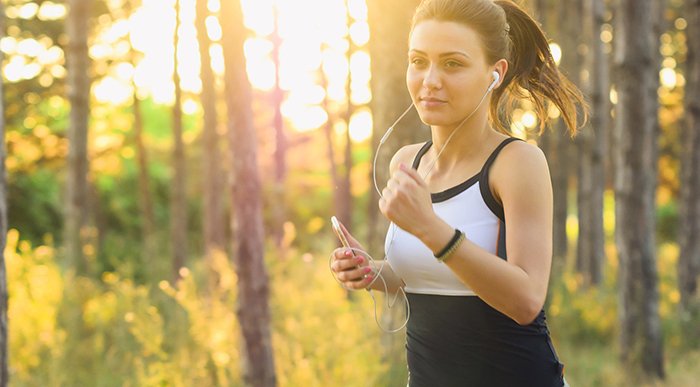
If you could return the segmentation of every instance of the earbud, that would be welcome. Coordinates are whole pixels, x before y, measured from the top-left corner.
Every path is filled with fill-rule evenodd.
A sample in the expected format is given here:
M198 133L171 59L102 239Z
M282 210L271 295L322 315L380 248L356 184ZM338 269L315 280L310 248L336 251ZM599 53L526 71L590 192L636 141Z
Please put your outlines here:
M500 73L496 72L498 71L493 71L492 74L494 79L487 91L487 93L491 91L495 88L498 83L500 79Z

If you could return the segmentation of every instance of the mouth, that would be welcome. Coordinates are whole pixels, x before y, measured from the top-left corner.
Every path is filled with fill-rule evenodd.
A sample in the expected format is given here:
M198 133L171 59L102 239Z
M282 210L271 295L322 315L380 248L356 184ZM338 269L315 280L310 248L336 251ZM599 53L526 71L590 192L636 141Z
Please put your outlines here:
M448 101L434 97L420 97L420 99L418 99L422 102L431 103L445 103Z
M420 97L419 100L421 105L425 108L437 108L443 106L447 104L447 101L439 98L433 97Z

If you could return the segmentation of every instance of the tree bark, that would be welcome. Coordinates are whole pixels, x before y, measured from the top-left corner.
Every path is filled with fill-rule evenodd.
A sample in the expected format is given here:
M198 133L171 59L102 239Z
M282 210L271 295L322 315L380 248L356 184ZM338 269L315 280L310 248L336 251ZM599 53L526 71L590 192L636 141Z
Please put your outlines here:
M9 382L9 370L8 347L9 340L8 333L8 298L7 277L5 259L4 253L6 245L7 231L7 207L5 162L6 158L5 137L5 111L4 84L0 81L0 387L6 387ZM4 5L0 2L0 40L5 36L5 16ZM2 63L5 55L0 51L0 63Z
M329 163L329 168L331 180L331 186L333 189L333 211L335 215L339 217L340 197L341 176L338 172L338 166L336 160L336 153L334 135L335 112L331 111L328 94L326 92L322 103L322 107L327 114L327 119L324 125L323 130L326 140L326 153ZM328 87L328 80L326 75L321 68L320 73L321 85L326 91ZM340 222L345 222L342 218Z
M351 59L357 48L351 38L349 31L352 21L349 9L349 1L347 0L345 2L348 32L347 38L348 44L347 61L348 59L348 70L346 88L347 107L345 114L346 129L345 134L345 141L343 163L343 176L338 194L340 199L338 205L337 214L339 218L351 231L354 230L353 226L352 211L353 199L351 189L351 178L353 165L352 158L352 143L350 133L350 124L352 116L355 110L351 97L352 92L351 87L352 82Z
M138 170L139 192L139 200L142 216L142 235L144 246L144 259L143 264L148 265L147 260L152 259L156 253L155 226L155 217L150 185L150 179L148 167L148 154L144 138L144 127L142 111L142 104L137 94L137 86L133 82L134 92L133 97L134 101L132 106L134 118L134 141L136 152Z
M379 143L385 132L411 104L410 96L407 90L405 77L407 65L408 40L412 15L420 0L371 0L367 2L370 33L369 49L371 58L371 85L372 99L370 103L373 121L373 133L372 137L373 161L376 155L376 164L371 166L370 181L375 167L378 188L382 190L389 178L389 166L392 155L402 146L428 140L430 136L429 129L421 121L415 110L403 118L382 147L378 149ZM365 247L378 259L383 259L384 235L390 223L379 213L378 204L379 197L371 181L368 203L367 234ZM388 373L390 379L404 376L406 372L403 346L405 342L404 337L396 334L383 334L382 339L382 356L385 363L396 365ZM404 316L402 308L398 305L389 313L382 315L382 326L394 328Z
M281 106L284 100L284 92L281 87L280 82L280 70L281 64L279 55L282 41L279 32L279 11L276 5L273 5L274 19L274 23L275 29L272 36L273 49L272 55L275 66L275 85L271 96L274 112L273 122L275 137L275 151L274 155L275 163L275 176L274 189L275 197L273 210L274 212L274 232L276 244L280 250L280 254L283 258L286 254L282 249L282 242L284 235L284 222L286 221L287 213L285 195L285 189L287 173L287 164L286 160L287 156L288 142L285 130L283 116L281 110Z
M548 161L552 172L553 194L553 256L558 257L566 257L569 247L567 231L567 226L569 199L569 186L572 142L566 128L564 120L559 118L556 130L550 131L551 153ZM566 73L572 81L578 84L579 64L577 56L577 37L579 33L575 23L563 23L560 28L562 56L559 68ZM560 20L569 20L579 14L578 9L578 0L565 3L559 9L559 15L553 15Z
M175 0L176 20L173 39L174 45L173 66L173 78L175 94L175 99L172 112L174 149L173 150L173 184L171 190L170 212L171 232L171 242L173 258L172 267L174 280L178 278L180 269L184 267L187 254L187 204L186 197L185 156L183 138L180 77L178 71L178 52L180 20L180 0Z
M220 137L217 131L218 122L216 104L215 76L211 66L211 60L209 49L211 44L206 27L206 19L209 14L207 6L208 0L196 0L196 15L195 19L201 65L201 71L200 75L202 83L201 103L203 110L202 144L203 148L203 209L203 233L205 254L210 259L213 253L224 250L225 242L223 209L221 180L223 173L220 164L221 159L220 144Z
M615 130L617 151L616 156L615 192L616 204L616 238L619 257L619 299L621 358L631 375L643 375L648 378L664 378L662 340L658 304L659 300L655 250L655 219L654 214L656 178L656 133L658 104L650 92L658 81L656 42L658 38L653 32L652 0L620 0L616 11L615 73L618 84L618 99Z
M588 45L584 61L588 76L582 83L585 93L591 97L591 121L578 136L579 153L578 211L579 219L579 235L577 247L577 265L583 274L586 283L596 285L602 281L602 271L604 260L603 199L605 180L603 159L609 110L608 99L607 59L604 54L604 48L600 36L605 10L604 0L583 0L583 36Z
M680 228L680 255L678 265L678 279L681 298L681 305L684 310L688 310L692 300L696 297L700 272L700 238L696 237L700 234L700 166L700 0L686 0L685 7L687 46L685 100L685 117L683 139L684 148L682 156L681 175Z
M78 274L84 274L88 272L88 266L83 253L88 215L88 162L87 155L90 88L90 80L88 74L89 63L87 41L88 21L91 1L69 0L66 27L68 42L66 56L67 78L67 91L70 108L67 139L69 143L66 187L65 238L65 250L68 266L74 268Z
M142 216L142 239L144 247L144 252L142 255L142 263L144 267L151 267L147 263L147 259L152 259L156 253L155 218L148 166L148 152L145 144L144 135L144 127L142 109L142 102L138 95L138 87L132 79L133 95L133 99L134 131L133 138L137 162L139 188L139 203ZM132 47L130 50L131 62L134 67L136 67L138 54ZM131 14L136 7L134 0L126 2L128 14Z
M226 1L221 3L221 19L227 21L222 24L224 55L226 74L225 78L226 100L228 111L228 138L233 156L232 195L232 203L234 215L232 219L233 237L236 247L234 258L238 275L239 302L237 308L237 313L244 341L244 378L247 385L258 387L276 386L276 381L270 331L269 291L268 278L264 263L264 239L262 215L261 186L258 168L256 135L253 123L251 100L252 90L247 76L243 45L246 36L240 1Z
M372 100L370 104L374 127L372 145L375 153L382 137L389 126L404 112L411 102L406 86L405 76L407 63L408 40L411 18L419 0L374 0L368 2L368 19L371 37L369 44L371 59L371 80ZM413 112L396 125L396 129L382 147L377 158L376 169L377 183L380 190L384 187L389 177L389 164L392 156L402 146L426 140L430 137L428 129L420 120L418 115ZM371 188L369 201L367 246L370 251L382 251L383 232L388 228L388 223L379 213L377 204L379 197L375 189Z

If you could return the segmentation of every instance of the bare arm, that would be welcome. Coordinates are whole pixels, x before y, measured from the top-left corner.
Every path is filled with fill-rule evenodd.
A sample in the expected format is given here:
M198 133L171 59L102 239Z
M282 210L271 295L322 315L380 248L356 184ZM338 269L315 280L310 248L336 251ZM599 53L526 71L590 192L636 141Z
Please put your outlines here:
M338 280L348 289L362 289L369 288L382 291L396 292L405 285L403 281L393 270L387 261L375 256L375 260L370 260L355 250L355 257L350 250L345 248L340 248L333 251L334 261L331 265L331 269ZM398 170L401 163L409 162L412 155L416 153L421 144L415 144L402 147L392 158L390 162L390 171L392 175ZM351 246L357 249L364 250L362 246L348 231L342 224L342 230ZM381 278L374 279L377 274L381 275ZM371 271L366 270L369 264Z

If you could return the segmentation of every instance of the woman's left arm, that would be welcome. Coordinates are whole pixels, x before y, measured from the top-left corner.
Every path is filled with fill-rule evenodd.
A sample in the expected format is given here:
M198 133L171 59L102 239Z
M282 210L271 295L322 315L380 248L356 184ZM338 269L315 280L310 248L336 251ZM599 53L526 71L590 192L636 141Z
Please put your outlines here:
M451 256L443 262L484 301L522 325L530 324L536 317L543 306L546 297L552 258L552 227L553 205L551 181L545 157L541 150L535 146L520 142L516 142L503 149L490 171L490 179L495 196L500 199L504 209L507 228L506 238L507 262L473 243L467 238ZM385 201L386 215L398 225L416 236L435 253L441 250L454 235L454 228L443 221L421 200L429 190L415 170L402 165L401 172L397 174L393 190L404 193L394 195L395 202L390 209Z

